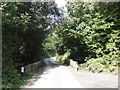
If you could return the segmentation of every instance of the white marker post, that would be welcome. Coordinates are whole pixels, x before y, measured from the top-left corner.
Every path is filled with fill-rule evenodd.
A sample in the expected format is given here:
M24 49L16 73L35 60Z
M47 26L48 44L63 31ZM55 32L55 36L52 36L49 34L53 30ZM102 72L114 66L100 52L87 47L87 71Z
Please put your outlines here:
M21 72L24 73L24 67L22 65L21 70Z
M25 67L23 66L21 66L21 71L22 77L25 71Z

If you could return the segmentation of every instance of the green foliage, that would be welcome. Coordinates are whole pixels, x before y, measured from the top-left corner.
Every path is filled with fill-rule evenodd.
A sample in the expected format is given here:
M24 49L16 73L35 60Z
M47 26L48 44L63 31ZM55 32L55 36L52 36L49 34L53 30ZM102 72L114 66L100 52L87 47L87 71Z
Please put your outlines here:
M84 69L85 67L86 69L91 71L94 72L103 72L101 71L107 72L111 72L115 74L118 74L119 61L120 59L119 51L116 51L116 53L114 52L115 53L112 52L107 55L103 55L103 57L95 58L86 58L86 62L87 61L84 65Z
M59 60L60 63L65 64L66 61L69 61L70 51L66 51L68 52L64 53L64 55L58 55L57 53L56 58L58 60Z
M88 59L86 63L84 64L84 68L85 68L90 71L95 72L103 72L103 71L107 72L111 72L115 74L118 74L118 62L120 58L118 57L115 58L114 56L110 57L109 55L104 55L104 57L96 58L94 58Z
M20 73L19 75L18 72L15 70L7 69L9 70L4 71L7 72L5 76L3 76L2 80L3 78L2 83L2 89L9 89L13 88L11 89L19 88L27 82L27 80L31 78L34 74L35 73L30 73L27 75L25 75L21 77ZM8 79L8 77L9 77L9 78Z
M78 3L69 3L67 4L69 15L61 19L61 23L54 25L53 24L54 28L53 30L48 29L53 23L50 18L51 15L58 15L59 13L54 2L28 2L30 3L20 2L6 2L4 3L0 3L0 8L2 8L2 54L3 64L2 68L3 74L2 73L3 83L3 87L6 88L10 87L8 88L14 87L14 84L17 84L21 82L20 78L21 78L17 71L16 72L16 67L20 64L27 64L35 62L39 60L46 55L46 52L50 54L50 56L54 56L57 51L57 59L62 63L64 63L70 58L74 60L78 61L78 63L82 63L86 62L85 65L88 69L94 72L101 72L105 70L112 72L116 70L118 65L120 66L119 59L120 61L120 24L119 26L120 20L120 2L111 2L107 3L103 2L87 3L82 2Z
M11 68L9 69L10 68L5 69L7 70L3 69L4 71L3 70L3 74L2 78L3 76L2 80L3 78L2 83L2 88L17 88L17 84L19 84L18 80L19 82L20 80L20 74L17 73L17 71ZM9 77L9 78L8 79L8 77Z
M3 67L2 65L3 72L2 74L3 82L2 86L5 88L14 88L12 87L18 88L21 83L21 78L16 70L17 70L18 65L23 64L28 65L26 64L37 62L35 61L41 60L42 57L46 57L43 55L45 55L43 51L43 45L42 45L46 36L47 31L45 31L48 27L51 20L51 18L49 18L49 15L57 14L58 12L56 6L54 2L31 2L2 2L4 3L0 3L0 8L2 8L2 52L3 56L2 59Z
M71 50L69 58L71 58L74 60L78 61L78 63L82 63L86 62L87 66L91 71L95 71L102 72L106 67L109 71L114 72L113 67L116 68L117 68L118 61L120 60L119 49L120 51L120 24L119 26L120 20L120 11L119 13L120 6L120 2L110 2L108 3L104 2L100 2L88 3L82 2L78 3L69 3L67 4L69 15L66 17L65 18L64 23L58 24L60 25L56 27L55 30L61 40L60 42L59 40L58 46L62 45L60 46L62 47L57 47L57 50L61 50L58 54L62 55L70 49ZM102 63L105 62L105 64Z
M57 42L54 34L53 36L49 35L48 35L45 40L43 46L44 46L44 50L48 53L50 57L54 57L56 53L56 42Z
M89 59L86 63L86 65L87 69L93 72L102 72L105 68L106 63L102 58L98 58L96 59L93 58Z

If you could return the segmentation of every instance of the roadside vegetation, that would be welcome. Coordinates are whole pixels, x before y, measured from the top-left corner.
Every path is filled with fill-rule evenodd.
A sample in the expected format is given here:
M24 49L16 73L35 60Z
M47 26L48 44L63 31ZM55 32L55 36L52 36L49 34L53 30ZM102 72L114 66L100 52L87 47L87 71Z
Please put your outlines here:
M66 6L68 10L66 15L64 14L64 10L57 7L54 2L26 2L28 3L22 2L4 2L0 4L0 8L2 11L2 88L19 88L29 77L21 77L21 76L17 69L19 65L27 65L41 60L47 57L51 57L55 56L61 63L66 64L71 59L78 62L80 67L93 72L107 72L118 73L118 66L120 66L120 10L120 2L101 2L89 3L85 2L69 3L68 2ZM32 77L31 73L29 76Z
M48 33L48 26L52 25L52 22L50 16L53 15L57 15L59 14L57 10L56 5L54 2L49 3L47 2L6 2L1 2L0 4L0 8L2 11L2 88L19 88L22 83L28 79L28 77L22 77L20 74L19 70L20 65L24 65L25 66L27 65L41 60L47 56L48 56L43 49L43 45L42 45Z
M53 39L50 40L55 43L56 48L53 49L57 50L57 52L56 56L58 60L63 63L67 60L72 59L75 61L77 61L79 65L87 70L94 72L111 72L117 74L118 72L118 66L120 66L120 24L119 26L120 20L120 2L108 2L110 3L105 2L87 3L82 2L78 3L79 2L75 3L69 3L66 5L68 9L68 16L63 16L65 17L61 19L61 23L53 29L54 35L51 37L53 37L57 40L53 41Z

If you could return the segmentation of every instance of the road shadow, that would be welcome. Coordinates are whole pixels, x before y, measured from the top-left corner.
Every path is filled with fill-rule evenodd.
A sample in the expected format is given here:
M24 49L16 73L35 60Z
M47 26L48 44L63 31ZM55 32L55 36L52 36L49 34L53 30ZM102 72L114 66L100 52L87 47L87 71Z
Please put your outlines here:
M29 79L25 85L20 88L24 88L34 85L36 81L37 82L39 79L43 78L41 79L48 79L45 77L43 77L50 73L56 68L64 65L61 64L57 61L51 58L48 58L44 60L43 67L40 67L40 68L37 73L35 73L31 79Z
M40 69L31 79L27 81L27 85L26 83L22 88L28 88L35 85L35 84L39 79L47 81L46 80L50 78L48 77L55 74L53 73L59 72L59 69L60 71L62 67L67 67L67 65L63 64L65 65L62 64L54 58L47 58L42 61L44 61L42 69L41 70L41 66Z

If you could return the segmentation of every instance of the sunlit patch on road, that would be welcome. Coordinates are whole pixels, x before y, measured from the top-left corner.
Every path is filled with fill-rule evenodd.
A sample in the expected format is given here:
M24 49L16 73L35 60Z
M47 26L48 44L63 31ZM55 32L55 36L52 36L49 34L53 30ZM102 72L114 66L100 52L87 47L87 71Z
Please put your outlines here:
M45 59L45 62L47 66L46 66L42 75L40 75L40 78L35 82L34 83L32 86L27 86L24 88L83 88L83 87L74 77L66 66L59 65L54 59Z

